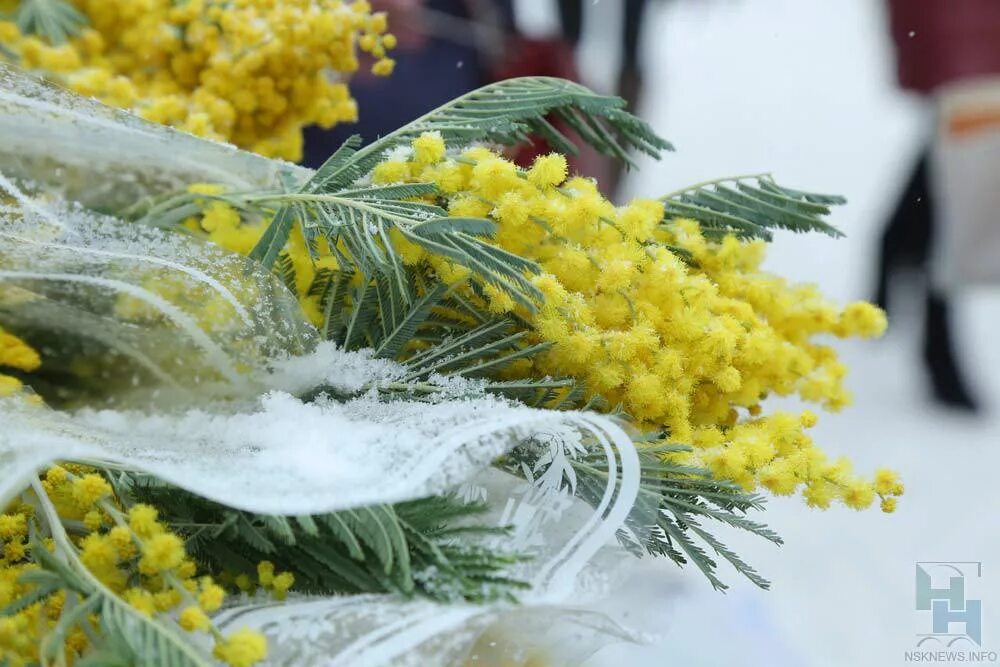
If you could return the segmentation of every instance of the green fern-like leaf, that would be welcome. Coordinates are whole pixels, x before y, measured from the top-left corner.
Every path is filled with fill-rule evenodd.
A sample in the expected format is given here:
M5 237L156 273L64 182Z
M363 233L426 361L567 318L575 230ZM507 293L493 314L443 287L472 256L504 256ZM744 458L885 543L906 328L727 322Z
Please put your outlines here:
M572 407L573 399L579 399L581 394L576 382L570 379L525 379L489 383L485 388L488 392L521 402L532 407L550 407L554 409L561 407ZM551 403L558 400L569 405L552 407Z
M14 19L19 30L24 34L35 34L54 45L60 45L69 38L78 34L82 28L88 24L87 17L66 0L20 0L14 14Z
M396 593L407 596L420 595L442 600L461 599L476 601L513 597L525 584L505 577L504 571L522 557L479 546L473 540L456 541L455 536L502 533L504 529L483 525L475 520L487 509L483 504L461 502L452 496L440 496L391 505L380 505L305 517L274 517L233 510L144 475L124 474L118 484L130 500L155 504L162 519L188 535L187 549L208 572L254 573L258 561L269 560L280 570L295 573L297 590L313 593Z
M532 132L542 132L563 152L575 153L575 146L556 132L544 118L554 113L576 129L585 142L606 153L629 161L627 149L634 148L656 156L671 147L642 121L623 110L624 102L619 98L598 95L576 83L554 78L537 77L508 80L487 86L452 101L361 149L357 138L348 139L307 182L297 188L254 198L254 204L274 210L274 218L250 256L271 268L288 239L296 219L308 241L323 236L332 248L343 242L351 261L368 277L387 275L402 284L406 269L394 254L387 234L393 229L400 231L408 240L470 269L479 279L500 287L529 309L541 296L523 274L538 271L534 264L482 240L493 234L490 221L449 218L442 208L412 199L437 193L434 184L402 184L373 187L357 185L390 150L426 132L438 132L448 145L462 145L485 140L508 145L526 140ZM233 201L242 208L248 201Z
M30 606L47 599L54 594L65 589L65 583L61 578L53 576L53 579L44 583L37 584L25 594L9 603L4 607L0 609L0 618L13 616ZM29 583L21 579L20 583Z
M116 638L129 648L134 656L138 656L141 664L153 667L208 667L214 663L208 658L200 654L178 629L168 627L164 622L144 616L135 609L112 594L102 594L99 614L100 622L105 634Z
M293 294L297 293L296 281L297 279L296 270L291 256L287 253L283 252L279 256L275 266L275 270L285 287Z
M443 285L437 285L402 313L393 313L389 310L393 317L388 317L385 305L381 310L381 320L385 323L382 339L375 343L375 355L379 357L394 359L398 357L404 347L413 337L418 327L428 319L435 305L441 300L448 288Z
M665 214L668 219L682 217L698 221L704 233L711 238L731 233L741 237L755 237L770 240L772 230L778 228L798 232L816 231L835 237L843 236L841 232L823 219L831 212L830 206L846 203L845 199L837 196L813 194L778 186L767 174L721 179L699 184L664 196Z
M321 229L331 248L343 243L351 262L366 276L377 277L386 276L402 287L408 284L407 271L394 251L389 235L391 230L396 229L408 240L435 254L446 257L472 271L480 279L502 288L526 307L532 308L541 295L524 274L538 271L534 263L500 249L476 235L493 234L493 225L488 221L450 218L444 209L430 204L368 196L381 190L393 195L398 187L320 194L278 194L257 196L258 203L276 207L283 216L271 223L252 256L266 266L273 265L271 255L275 247L284 247L292 228L292 218L313 220Z
M627 150L634 148L656 157L663 151L672 149L669 143L661 138L643 121L624 110L625 103L621 98L599 95L580 85L566 80L546 77L526 77L497 82L461 96L359 150L351 149L349 157L342 153L331 167L311 179L304 190L314 192L346 187L363 177L393 148L406 144L424 132L438 132L448 145L461 146L480 141L511 145L528 140L533 132L549 139L555 149L570 154L576 154L576 146L545 119L554 113L580 132L581 138L596 149L630 163Z
M718 562L706 551L706 547L728 562L741 574L761 588L768 588L770 583L704 527L702 521L714 521L751 533L778 545L782 544L782 539L765 525L745 518L748 511L763 509L763 497L745 493L732 483L714 479L706 469L673 463L667 455L691 449L680 445L640 445L639 452L641 471L639 498L626 523L626 530L620 531L619 538L623 545L636 555L649 554L668 557L679 565L694 564L717 590L729 588L717 575ZM600 499L606 484L607 474L603 467L602 456L594 453L574 461L580 495L594 504Z

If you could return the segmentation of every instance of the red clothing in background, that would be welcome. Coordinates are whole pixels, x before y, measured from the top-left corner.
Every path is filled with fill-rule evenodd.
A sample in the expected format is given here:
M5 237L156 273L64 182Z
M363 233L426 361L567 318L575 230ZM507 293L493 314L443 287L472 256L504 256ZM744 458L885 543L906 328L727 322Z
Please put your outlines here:
M1000 74L1000 0L888 0L891 33L896 47L899 80L902 87L923 93L931 92L940 85L964 78L986 74Z

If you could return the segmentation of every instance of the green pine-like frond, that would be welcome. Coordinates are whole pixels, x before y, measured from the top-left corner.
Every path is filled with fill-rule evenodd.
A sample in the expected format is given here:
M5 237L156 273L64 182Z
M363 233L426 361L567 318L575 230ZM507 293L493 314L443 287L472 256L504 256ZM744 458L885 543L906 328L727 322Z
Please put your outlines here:
M761 588L769 589L769 582L706 529L703 525L705 521L714 521L749 532L778 545L782 544L782 539L768 527L745 517L748 512L762 509L764 501L760 496L746 493L730 482L714 479L706 469L673 463L668 455L690 450L680 445L644 445L640 443L639 452L641 471L639 498L619 537L622 544L636 555L649 554L668 557L679 565L694 564L718 591L729 588L717 575L718 560L709 555L706 547L728 562L741 574ZM600 500L607 477L601 454L589 454L575 461L579 492L588 502L595 503Z
M404 302L398 310L390 300L393 291L390 286L383 286L378 292L389 294L388 298L381 298L380 317L382 324L381 338L375 346L375 356L392 359L399 357L403 349L413 338L419 326L425 322L447 291L447 286L439 284L433 287L418 300L408 305Z
M158 508L161 519L187 538L187 550L209 572L245 573L254 578L258 561L270 560L278 570L294 573L297 591L312 593L396 593L406 596L418 595L440 600L465 600L477 602L501 598L512 599L526 584L505 576L504 571L524 557L479 546L473 541L457 542L452 536L504 534L505 529L484 525L476 520L487 510L483 503L466 503L453 496L438 496L390 505L379 505L310 516L286 517L250 513L223 506L144 475L119 475L118 487L127 493L131 501L149 502Z
M396 283L403 298L409 300L407 269L395 251L389 232L397 229L407 240L468 269L480 280L502 289L527 308L534 308L541 295L525 275L538 272L536 264L495 246L482 238L492 236L496 226L488 220L448 217L447 211L437 205L403 199L437 192L433 184L408 184L404 185L344 190L324 193L284 192L217 195L238 208L256 207L261 217L267 217L270 210L272 219L250 256L270 269L278 260L295 224L301 224L305 238L312 244L322 237L331 249L342 246L347 250L339 257L371 279L386 277Z
M665 218L687 218L697 220L706 236L717 237L729 234L747 238L755 237L770 240L773 229L782 229L798 232L819 232L835 237L843 236L841 232L825 221L824 217L830 214L832 206L847 203L843 197L802 192L777 185L768 174L720 179L700 184L671 193L661 198L665 205Z
M284 252L279 255L275 265L275 271L286 288L292 293L296 293L296 287L297 273L291 256L288 253Z
M18 5L14 11L14 20L21 33L37 35L54 45L59 45L79 33L82 28L88 24L87 17L66 0L19 0Z
M633 148L655 157L673 148L640 119L624 110L625 102L621 98L596 94L582 85L562 79L547 77L525 77L496 82L459 97L358 150L356 141L335 153L303 189L309 193L347 187L366 175L394 147L405 145L424 132L438 132L448 146L463 146L478 142L512 145L527 141L533 133L547 139L555 150L569 154L578 152L575 144L551 124L547 118L559 118L576 131L582 140L597 150L631 164L627 151Z
M137 657L140 664L152 667L208 667L214 663L198 651L179 629L175 629L156 619L147 617L113 594L103 594L99 614L103 636L113 638L129 649L132 655Z
M562 378L560 379L525 379L495 382L486 385L485 390L491 393L515 400L531 407L554 409L570 409L583 398L582 388L572 379Z
M444 208L414 199L438 194L434 184L361 185L362 181L391 149L407 144L423 132L438 132L449 146L463 146L480 140L511 145L528 139L533 132L549 139L557 150L574 154L575 146L546 120L547 116L559 117L576 130L582 140L605 153L629 162L627 149L634 148L655 156L671 147L644 122L624 110L621 98L598 95L576 83L548 77L529 77L495 83L455 99L411 123L360 149L358 137L351 137L302 186L252 198L231 197L233 205L243 209L249 204L271 210L274 219L250 255L270 269L298 223L311 247L318 238L325 238L332 249L341 241L347 249L349 261L371 279L384 274L401 283L405 271L388 238L390 230L396 229L409 241L469 269L478 279L505 290L522 305L532 309L540 295L524 274L538 271L534 264L482 240L492 236L493 223L485 220L449 218ZM169 207L159 207L156 215L181 220ZM175 206L190 206L191 198L178 198Z

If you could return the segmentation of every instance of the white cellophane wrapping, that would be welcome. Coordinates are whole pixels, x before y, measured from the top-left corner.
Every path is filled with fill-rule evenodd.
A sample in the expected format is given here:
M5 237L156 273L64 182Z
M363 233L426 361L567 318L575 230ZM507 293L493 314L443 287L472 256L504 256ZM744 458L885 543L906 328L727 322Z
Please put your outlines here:
M136 225L106 214L141 198L203 180L244 187L265 187L283 170L300 180L309 172L145 122L0 67L0 323L40 347L45 362L40 378L56 369L69 379L59 410L16 398L0 400L0 506L22 491L37 472L56 460L95 460L145 471L193 492L235 508L268 514L299 515L406 500L458 489L488 501L495 522L514 528L497 546L534 555L510 574L532 584L518 604L448 605L383 596L293 598L281 604L251 600L225 610L218 620L223 627L258 627L270 637L270 665L499 664L504 660L544 657L546 664L577 664L604 642L631 635L587 605L609 589L613 580L587 567L610 543L637 499L639 460L630 438L612 420L592 414L540 411L487 395L475 382L443 379L435 401L381 399L376 388L403 375L396 364L322 343L281 283L246 260L192 237ZM605 452L609 474L605 495L596 508L577 500L568 460L586 448ZM551 451L528 482L489 467L494 458L529 440L548 442ZM298 398L318 386L354 396L345 400Z

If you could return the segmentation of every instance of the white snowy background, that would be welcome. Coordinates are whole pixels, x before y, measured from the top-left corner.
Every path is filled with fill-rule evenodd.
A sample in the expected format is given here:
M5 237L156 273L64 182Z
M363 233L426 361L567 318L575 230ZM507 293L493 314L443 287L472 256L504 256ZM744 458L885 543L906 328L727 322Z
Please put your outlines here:
M935 408L927 400L918 347L918 304L897 309L888 336L881 341L842 344L856 405L841 414L824 416L814 434L828 452L847 454L863 472L887 464L901 471L908 488L895 515L839 509L811 511L798 500L772 499L765 519L787 540L784 548L725 532L737 551L774 582L772 591L761 591L725 571L732 588L727 594L715 593L693 568L676 574L676 582L653 595L665 601L653 622L666 636L650 647L608 646L586 664L593 667L634 665L695 667L738 664L742 667L901 666L920 632L930 632L930 618L914 610L915 561L983 561L983 579L969 582L970 596L983 598L983 648L1000 651L1000 502L997 490L1000 457L1000 346L995 343L1000 319L1000 288L958 294L956 326L962 359L982 399L984 414L976 419ZM647 97L638 112L679 149L660 163L648 162L627 183L628 194L654 195L718 176L770 172L788 186L847 195L850 204L835 213L834 222L847 233L847 240L781 235L771 250L769 268L798 280L818 283L826 293L840 300L870 297L875 247L881 225L906 177L930 119L918 102L897 91L881 0L678 0L653 3L644 26ZM613 75L621 0L594 0L588 9L581 65L591 84L607 86ZM521 0L521 20L541 33L555 23L547 2Z

